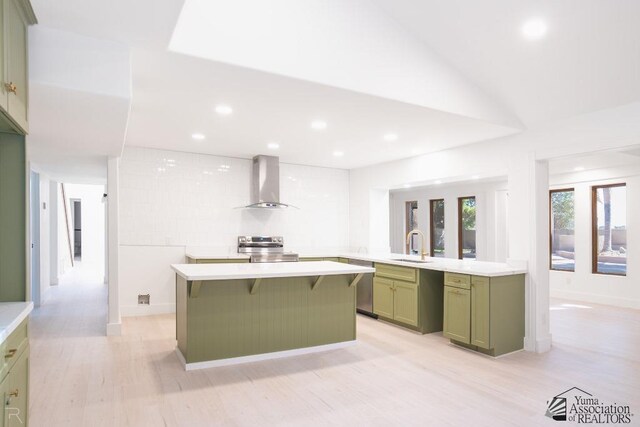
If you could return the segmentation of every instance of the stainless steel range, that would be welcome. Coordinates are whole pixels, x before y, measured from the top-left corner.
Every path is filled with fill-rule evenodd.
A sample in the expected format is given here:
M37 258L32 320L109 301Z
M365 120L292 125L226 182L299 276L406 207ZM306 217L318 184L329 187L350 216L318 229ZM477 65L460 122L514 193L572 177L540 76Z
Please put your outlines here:
M295 262L299 260L298 254L284 251L284 240L282 236L238 236L238 253L241 253L250 255L250 262L254 263L279 262Z

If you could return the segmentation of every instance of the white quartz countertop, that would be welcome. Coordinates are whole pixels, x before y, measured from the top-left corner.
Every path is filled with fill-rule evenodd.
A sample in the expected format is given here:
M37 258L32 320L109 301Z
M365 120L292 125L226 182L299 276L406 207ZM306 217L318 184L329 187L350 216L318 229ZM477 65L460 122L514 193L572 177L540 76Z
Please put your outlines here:
M527 268L523 266L514 266L504 263L469 260L462 260L447 258L426 257L427 263L399 261L399 259L420 260L420 256L413 256L402 254L369 254L357 253L321 251L301 251L299 254L301 258L320 258L339 257L364 261L376 262L396 265L438 271L493 277L527 273ZM197 257L188 253L187 256L198 259L236 259L248 258L248 256L241 254L231 254L204 250L197 253Z
M4 342L13 331L17 328L33 309L33 302L2 302L0 305L0 343Z
M250 259L250 256L246 254L234 253L225 253L219 252L203 249L199 250L197 249L195 250L190 250L186 252L186 257L191 258L196 260L201 259Z
M375 268L364 267L328 261L315 261L311 262L252 263L208 264L172 264L171 268L179 275L189 281L198 280L226 280L285 277L301 277L369 273L375 273Z
M520 274L524 274L528 272L527 268L517 266L513 266L503 263L445 258L425 257L426 263L417 262L397 261L401 259L420 261L420 256L401 254L379 254L381 255L372 254L346 253L348 254L340 254L340 257L359 260L390 264L415 268L473 275L492 277Z

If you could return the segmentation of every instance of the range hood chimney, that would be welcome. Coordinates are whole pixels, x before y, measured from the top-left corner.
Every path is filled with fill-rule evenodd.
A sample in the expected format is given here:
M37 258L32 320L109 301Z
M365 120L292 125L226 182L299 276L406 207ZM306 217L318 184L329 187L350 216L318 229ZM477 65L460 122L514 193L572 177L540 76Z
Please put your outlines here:
M280 202L280 192L279 157L275 156L258 155L253 158L252 163L251 192L250 204L244 207L249 208L267 208L271 209L296 207Z

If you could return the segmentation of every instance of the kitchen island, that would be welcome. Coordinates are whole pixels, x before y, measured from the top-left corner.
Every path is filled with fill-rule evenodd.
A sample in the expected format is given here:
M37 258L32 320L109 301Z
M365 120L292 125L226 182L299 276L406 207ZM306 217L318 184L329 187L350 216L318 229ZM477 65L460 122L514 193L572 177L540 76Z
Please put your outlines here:
M198 369L302 354L343 347L354 343L356 336L356 314L355 307L356 285L363 275L374 273L375 269L327 261L296 263L174 264L172 268L176 273L176 323L177 353L187 370Z

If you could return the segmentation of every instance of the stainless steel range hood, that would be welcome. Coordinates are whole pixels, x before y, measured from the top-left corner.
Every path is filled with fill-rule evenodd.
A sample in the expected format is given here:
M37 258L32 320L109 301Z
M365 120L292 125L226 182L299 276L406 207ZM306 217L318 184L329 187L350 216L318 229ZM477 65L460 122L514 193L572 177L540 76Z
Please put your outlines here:
M253 158L251 185L251 203L244 208L261 208L274 209L291 207L295 208L295 206L290 205L280 202L280 186L279 163L279 158L275 156L258 155Z

